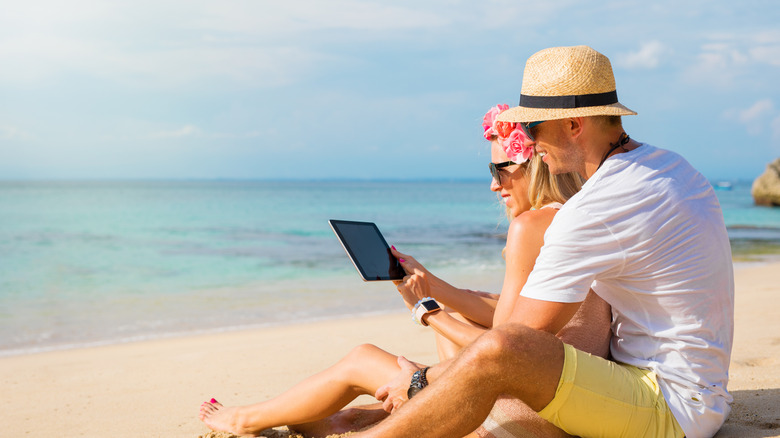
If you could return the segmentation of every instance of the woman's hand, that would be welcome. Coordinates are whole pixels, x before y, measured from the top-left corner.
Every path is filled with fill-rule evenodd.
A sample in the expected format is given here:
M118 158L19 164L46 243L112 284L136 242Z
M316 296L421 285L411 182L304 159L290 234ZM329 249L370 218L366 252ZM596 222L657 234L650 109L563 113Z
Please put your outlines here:
M394 282L406 305L411 310L420 299L427 297L431 297L431 289L429 279L431 275L417 260L408 255L398 252L393 245L391 249L394 256L398 258L401 265L407 274L402 280L398 280Z
M425 273L429 275L429 271L413 257L407 254L402 253L397 250L393 245L391 249L392 254L397 258L407 274Z

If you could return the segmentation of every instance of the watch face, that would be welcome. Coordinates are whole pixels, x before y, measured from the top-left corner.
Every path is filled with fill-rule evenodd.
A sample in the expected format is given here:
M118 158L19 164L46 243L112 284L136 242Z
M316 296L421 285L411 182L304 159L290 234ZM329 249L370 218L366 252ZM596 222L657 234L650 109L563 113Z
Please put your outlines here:
M432 300L428 301L425 301L420 304L429 312L433 310L440 309L440 307L437 302L436 302Z
M417 386L410 386L407 392L407 396L409 400L410 399L422 389L423 388L421 388Z

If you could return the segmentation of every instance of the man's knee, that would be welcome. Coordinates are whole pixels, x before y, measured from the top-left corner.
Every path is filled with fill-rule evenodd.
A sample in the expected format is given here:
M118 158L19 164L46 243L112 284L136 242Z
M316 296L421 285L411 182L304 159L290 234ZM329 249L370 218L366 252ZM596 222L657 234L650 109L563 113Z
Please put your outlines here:
M506 323L492 329L480 337L473 345L473 353L477 359L484 362L484 366L493 365L503 368L508 364L532 360L541 344L549 344L556 337L548 333L532 329L522 324Z

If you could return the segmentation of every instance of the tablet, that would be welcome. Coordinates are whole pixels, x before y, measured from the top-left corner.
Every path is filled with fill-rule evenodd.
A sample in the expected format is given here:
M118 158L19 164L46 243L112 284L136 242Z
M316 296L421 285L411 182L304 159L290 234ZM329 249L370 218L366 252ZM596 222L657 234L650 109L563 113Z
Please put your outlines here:
M396 258L392 254L389 246L376 225L371 222L363 222L340 220L329 220L329 223L355 267L364 281L393 280L400 280L405 276L405 272Z

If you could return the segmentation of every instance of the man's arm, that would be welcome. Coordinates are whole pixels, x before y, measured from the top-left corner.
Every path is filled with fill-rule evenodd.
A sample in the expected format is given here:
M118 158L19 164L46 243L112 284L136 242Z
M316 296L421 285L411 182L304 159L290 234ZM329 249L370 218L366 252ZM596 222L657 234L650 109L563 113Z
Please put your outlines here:
M529 298L520 295L517 300L512 313L508 322L520 323L530 328L556 334L565 326L574 315L580 307L581 303L565 303L546 301Z

